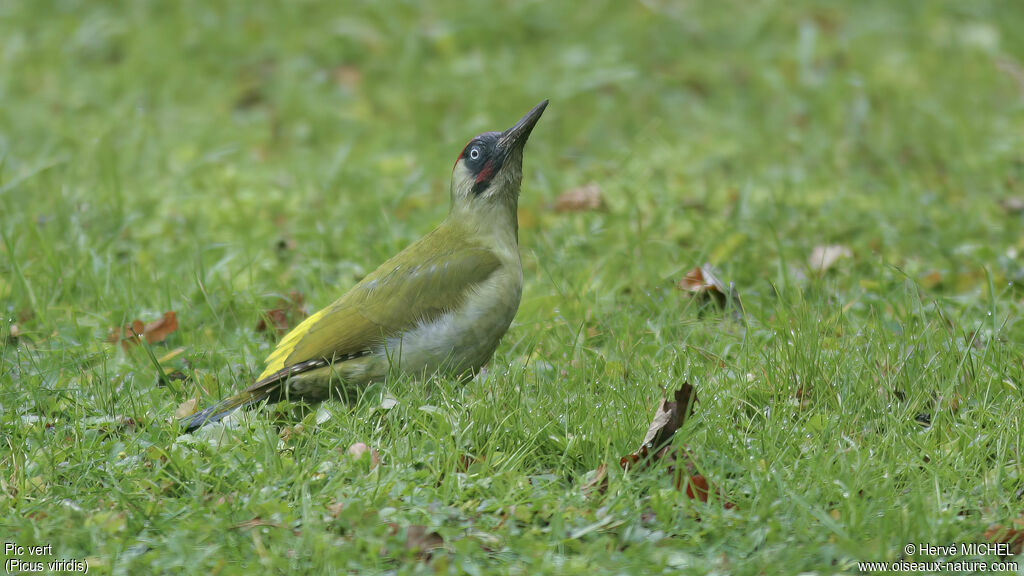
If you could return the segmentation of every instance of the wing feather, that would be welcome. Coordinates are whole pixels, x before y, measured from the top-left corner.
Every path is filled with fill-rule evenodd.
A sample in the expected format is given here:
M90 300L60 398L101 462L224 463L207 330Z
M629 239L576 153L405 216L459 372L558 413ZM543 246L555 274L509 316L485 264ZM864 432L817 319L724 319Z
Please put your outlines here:
M310 361L321 360L329 363L338 358L346 358L364 354L382 345L387 339L424 322L428 322L459 306L474 288L493 274L501 265L500 259L491 251L470 241L450 228L443 230L439 228L379 267L338 300L308 318L284 337L267 359L267 367L257 381L269 379L279 373L289 375L296 373L287 369L307 362L311 368L323 365Z

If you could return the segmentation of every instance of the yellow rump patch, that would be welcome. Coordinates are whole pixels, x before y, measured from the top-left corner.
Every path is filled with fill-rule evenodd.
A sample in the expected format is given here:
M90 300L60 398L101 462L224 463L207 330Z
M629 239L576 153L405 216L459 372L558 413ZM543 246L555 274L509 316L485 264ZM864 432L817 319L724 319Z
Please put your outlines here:
M324 308L310 316L288 333L285 336L278 344L274 350L266 359L266 368L256 380L261 380L285 368L285 362L294 349L302 339L327 312L329 308ZM310 360L307 358L299 361Z

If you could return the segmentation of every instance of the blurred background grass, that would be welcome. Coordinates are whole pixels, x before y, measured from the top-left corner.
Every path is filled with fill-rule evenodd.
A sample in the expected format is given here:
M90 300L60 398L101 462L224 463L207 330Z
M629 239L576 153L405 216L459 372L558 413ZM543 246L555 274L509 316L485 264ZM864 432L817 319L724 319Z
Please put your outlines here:
M1014 3L715 3L595 2L584 11L568 4L531 2L471 6L390 2L338 6L327 3L11 2L3 7L0 137L5 273L0 276L0 293L12 318L28 307L44 321L25 330L69 330L47 311L60 306L75 318L77 341L149 311L177 308L188 326L218 326L204 346L224 343L225 314L241 325L285 291L303 291L313 306L324 305L360 276L436 224L447 209L449 166L465 141L477 132L504 127L543 97L553 102L528 157L521 216L526 288L521 322L544 321L558 308L576 325L592 303L601 314L641 303L627 292L668 287L693 265L711 260L750 299L807 282L806 260L815 245L847 244L855 257L831 289L869 300L906 275L945 296L980 296L992 285L1015 301L1021 269L1020 213L1004 208L1021 195L1024 84L1017 27L1024 18ZM560 192L597 182L610 210L585 217L554 215L550 206ZM565 307L566 292L583 304Z
M25 447L49 446L43 423L80 439L76 418L128 413L139 422L167 423L175 404L246 385L271 347L273 336L254 331L262 312L299 290L311 309L330 302L380 262L434 226L446 213L451 162L472 135L507 126L544 97L552 102L528 147L520 209L525 284L522 309L494 364L513 367L514 399L474 382L467 408L480 428L464 442L487 444L489 433L522 450L482 499L527 493L550 514L575 477L636 447L661 388L684 376L704 385L701 433L719 478L729 473L748 525L736 534L735 517L706 514L701 528L675 536L694 552L709 557L725 550L758 562L787 557L790 566L827 567L866 550L879 558L913 537L937 541L977 533L957 519L957 505L997 520L1019 505L1021 211L1024 209L1024 10L1018 2L7 2L0 4L0 301L4 314L1 418L12 443L0 452L13 469L3 494L13 504L5 520L20 535L57 539L66 517L51 507L63 497L108 515L95 493L105 486L133 503L140 478L86 474L31 493L59 470L59 459ZM167 343L187 350L168 366L191 374L180 390L157 388L146 360L101 343L111 327L177 310L182 328ZM233 538L185 487L230 465L184 459L166 508L146 516L172 550L176 505L191 510L180 538ZM709 260L736 284L748 311L743 325L705 316L674 285L687 269ZM927 440L905 433L936 398L974 397L957 426ZM111 447L101 437L65 457L84 467L173 439L171 424ZM666 566L695 562L656 554L634 542L621 555L603 539L560 552ZM135 545L123 527L92 541L83 532L69 531L65 551L116 557ZM551 207L563 191L597 182L607 210L561 215ZM832 481L869 486L873 501L843 508L842 531L820 519L841 496ZM388 440L370 411L318 441ZM808 268L815 245L841 244L852 254L823 275ZM393 456L393 474L412 474L423 421L403 429L408 446ZM656 508L671 532L673 491L643 501L634 485L616 504L628 510L631 497ZM809 414L785 404L809 380L825 389ZM513 540L550 562L553 531ZM521 488L522 474L555 474L551 492ZM464 487L439 478L438 497L455 506ZM906 456L915 451L953 454L941 467ZM853 429L880 435L854 450L845 444ZM258 505L228 506L233 521L253 516ZM51 523L24 521L25 510L48 510ZM519 430L508 430L501 408L513 403ZM283 482L294 470L284 466L258 482ZM212 491L254 490L255 478ZM992 458L1015 471L991 475Z
M736 248L715 254L744 283L785 275L759 264L776 261L789 244L806 251L817 242L864 242L863 251L894 265L936 267L953 278L979 263L991 263L1000 278L1017 278L1001 249L1018 245L1017 217L1007 217L996 200L1019 192L1022 90L1020 12L1013 3L853 3L650 3L597 2L582 11L566 4L531 2L470 6L394 2L358 3L346 8L324 3L12 2L4 7L3 77L0 81L5 226L11 239L46 234L57 249L110 245L131 254L141 273L161 272L157 261L223 256L223 244L243 247L253 264L252 281L289 283L281 272L337 267L347 261L370 265L432 226L446 210L448 167L463 142L477 132L503 126L545 96L554 101L542 137L533 141L524 204L527 251L557 239L539 219L559 191L592 181L600 183L615 216L634 225L607 232L603 218L572 231L616 236L584 244L622 251L627 243L685 262L710 254L737 233ZM653 258L629 259L625 277L647 280ZM283 264L268 257L282 235L299 243ZM556 257L588 256L564 246L544 246ZM0 292L10 297L17 288L8 281ZM39 286L40 298L52 297L51 287Z

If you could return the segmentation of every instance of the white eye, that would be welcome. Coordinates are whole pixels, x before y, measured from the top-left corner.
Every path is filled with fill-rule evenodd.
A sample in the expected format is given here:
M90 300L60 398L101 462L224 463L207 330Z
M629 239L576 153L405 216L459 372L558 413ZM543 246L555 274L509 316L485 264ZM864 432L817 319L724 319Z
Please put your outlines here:
M478 148L474 147L470 152L469 156L470 156L471 160L477 160L480 156L480 152Z

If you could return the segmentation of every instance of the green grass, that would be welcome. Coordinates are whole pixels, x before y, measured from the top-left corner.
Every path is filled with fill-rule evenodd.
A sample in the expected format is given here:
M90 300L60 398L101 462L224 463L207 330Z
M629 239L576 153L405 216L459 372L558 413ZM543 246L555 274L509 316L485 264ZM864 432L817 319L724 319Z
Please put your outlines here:
M906 544L979 542L989 523L1007 523L1021 512L1024 393L1022 217L999 202L1024 195L1024 16L1020 2L598 2L585 9L571 3L56 2L0 2L0 541L54 547L49 559L87 559L93 574L396 573L779 573L856 571L857 560L898 560ZM305 414L252 413L240 426L181 440L172 414L180 403L199 394L206 403L252 382L275 338L255 329L261 315L291 291L302 292L310 310L329 303L375 266L435 225L447 211L449 169L464 142L480 131L504 128L544 97L552 100L527 149L520 232L525 281L522 306L486 377L466 384L393 382L371 389L354 405L331 402ZM702 472L738 506L693 502L674 489L665 466L624 474L617 461L639 444L662 393L686 379L696 385L700 403L674 441L692 448ZM188 377L163 387L147 354L103 342L111 327L176 310L181 328L152 350L157 357L185 348L164 366ZM674 286L687 270L709 260L738 288L746 312L742 320L697 305ZM608 210L564 215L551 209L562 190L598 182ZM822 244L845 244L853 254L823 274L808 269L810 250ZM425 558L405 545L410 525L438 532L446 547ZM580 487L599 464L610 463L609 491L585 497ZM355 441L378 449L380 466L346 455Z

